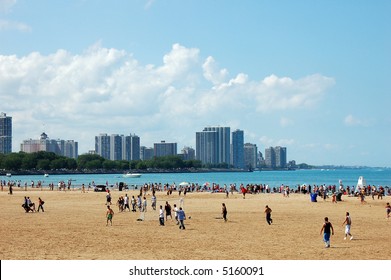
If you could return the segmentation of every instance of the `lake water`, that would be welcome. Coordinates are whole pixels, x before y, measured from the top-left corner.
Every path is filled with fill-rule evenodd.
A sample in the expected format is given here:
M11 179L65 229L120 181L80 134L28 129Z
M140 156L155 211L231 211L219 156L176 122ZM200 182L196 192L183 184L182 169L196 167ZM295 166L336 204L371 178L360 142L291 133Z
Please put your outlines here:
M80 187L83 182L86 186L94 181L97 184L105 184L114 185L122 181L128 185L142 185L146 183L178 184L182 182L198 183L199 185L216 183L221 185L234 183L238 186L241 184L267 184L271 187L278 187L282 184L292 187L303 184L320 185L322 184L339 186L339 180L342 180L343 186L356 186L359 177L363 176L368 184L378 186L387 186L391 187L391 169L331 169L329 170L306 170L284 171L265 171L243 172L221 172L199 173L145 173L139 178L125 178L120 174L91 174L51 175L47 178L42 175L21 175L9 177L1 176L0 179L4 181L12 180L16 182L20 181L22 187L26 181L29 187L32 180L36 184L40 180L46 188L49 183L54 183L55 187L59 181L68 182L71 178L73 187Z

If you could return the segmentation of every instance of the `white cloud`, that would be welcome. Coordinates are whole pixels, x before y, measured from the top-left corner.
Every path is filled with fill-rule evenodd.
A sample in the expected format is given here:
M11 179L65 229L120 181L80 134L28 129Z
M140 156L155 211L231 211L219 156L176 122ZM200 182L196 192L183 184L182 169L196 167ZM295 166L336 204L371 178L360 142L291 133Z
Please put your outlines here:
M269 147L282 146L290 146L294 144L295 143L294 139L281 139L277 140L270 138L266 136L262 136L259 140L263 147L264 146L265 148Z
M227 69L217 69L217 66L213 57L209 56L205 61L203 65L202 64L205 79L213 83L214 85L221 84L225 81L228 75L228 73Z
M280 78L274 75L267 77L259 83L256 83L253 90L254 96L257 100L257 109L260 111L268 111L276 109L290 109L306 107L310 107L318 103L322 98L328 88L334 85L335 82L333 78L326 77L319 74L315 74L296 80L286 77Z
M0 13L7 13L11 11L12 7L16 4L17 0L0 0Z
M349 115L345 117L344 122L345 125L348 126L363 126L365 127L370 125L370 121L368 120L364 120L357 118L354 116L350 114Z
M29 32L32 30L30 26L21 22L5 20L4 19L0 19L0 31L11 30L16 30L24 32Z
M168 141L184 141L177 146L194 144L195 132L208 125L237 125L231 129L246 129L244 125L256 127L257 110L273 111L289 108L304 108L309 104L316 104L333 83L333 79L318 75L313 75L297 80L282 78L272 75L259 82L250 80L246 74L240 73L232 78L228 77L228 70L218 68L212 57L201 58L199 49L174 44L169 52L163 57L161 65L140 65L133 55L123 50L105 48L97 44L80 54L73 54L63 49L49 55L44 55L34 52L22 57L0 55L0 98L2 102L2 111L13 117L14 127L14 150L18 149L20 143L25 139L37 137L43 131L43 123L50 138L73 139L79 142L80 152L85 152L93 147L94 136L104 132L124 134L135 133L140 136L143 146L164 139ZM289 145L295 142L291 139L271 140L269 145ZM288 118L282 118L281 125L287 125L292 123Z
M294 124L294 121L292 119L284 117L281 117L280 119L280 123L281 127L286 127L290 126Z

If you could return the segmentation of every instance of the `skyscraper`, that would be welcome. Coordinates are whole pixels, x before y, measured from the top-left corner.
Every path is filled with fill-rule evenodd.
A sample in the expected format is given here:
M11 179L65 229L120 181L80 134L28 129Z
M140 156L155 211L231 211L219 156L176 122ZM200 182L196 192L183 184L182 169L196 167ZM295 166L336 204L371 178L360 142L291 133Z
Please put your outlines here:
M130 134L129 136L121 136L122 138L122 160L130 161L133 160L139 160L140 158L140 138L134 134Z
M218 162L218 133L215 131L203 131L201 132L196 132L196 159L201 161L204 164L217 164Z
M99 134L99 136L95 136L95 152L102 157L109 160L110 158L110 136L109 136L106 134Z
M0 115L0 153L4 154L8 154L12 152L12 117L8 117L5 115L7 114L2 112Z
M287 151L286 147L282 147L278 146L274 148L275 152L276 160L276 167L279 168L285 168L287 164Z
M218 164L223 163L230 164L230 127L205 127L203 131L196 133L196 156L197 160L201 160L205 165L205 163Z
M71 140L50 139L47 134L43 132L38 139L33 139L23 140L20 146L20 151L27 153L33 153L41 151L52 152L58 155L76 159L78 156L78 142Z
M121 136L117 134L112 134L110 137L110 160L122 160L122 136Z
M166 143L165 141L161 141L161 143L154 143L154 156L157 157L168 156L173 155L177 155L177 143Z
M245 160L244 149L244 132L241 130L236 130L232 132L232 164L234 168L244 169L245 167L245 163L244 158ZM255 166L251 167L255 169Z
M265 150L265 163L268 168L285 168L287 163L287 151L286 147L282 147L278 146L276 147L270 147L266 149Z
M257 148L256 144L247 143L245 144L244 145L244 156L245 166L250 169L255 169L257 166Z

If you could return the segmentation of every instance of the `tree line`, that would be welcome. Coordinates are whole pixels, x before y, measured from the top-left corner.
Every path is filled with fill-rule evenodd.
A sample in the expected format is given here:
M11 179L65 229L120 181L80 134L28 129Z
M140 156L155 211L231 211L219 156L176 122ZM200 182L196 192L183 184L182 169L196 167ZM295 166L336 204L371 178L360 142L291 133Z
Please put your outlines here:
M179 156L172 156L158 157L148 160L132 160L134 161L119 160L115 161L106 159L96 154L85 154L81 155L76 159L60 156L52 152L39 151L41 152L29 153L22 152L6 154L0 154L0 170L16 171L27 170L42 170L46 171L55 170L87 171L100 170L104 170L108 171L113 170L119 170L123 171L131 169L134 170L161 169L167 170L186 169L197 169L211 166L203 166L200 160L184 160ZM222 167L220 166L212 166L215 167Z

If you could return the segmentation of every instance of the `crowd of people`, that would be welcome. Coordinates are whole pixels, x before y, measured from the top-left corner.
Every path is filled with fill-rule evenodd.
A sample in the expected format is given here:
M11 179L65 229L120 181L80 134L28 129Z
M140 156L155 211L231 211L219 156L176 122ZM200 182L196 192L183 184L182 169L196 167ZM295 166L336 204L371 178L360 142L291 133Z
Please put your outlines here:
M369 185L364 187L344 187L341 183L338 187L334 185L299 185L295 188L283 185L271 188L266 184L250 184L246 185L240 184L238 188L236 184L225 185L213 184L206 183L203 185L189 183L178 185L174 184L146 183L139 188L139 195L130 197L125 192L125 195L120 195L116 203L119 212L129 211L130 212L140 212L140 217L136 220L144 222L148 203L146 198L151 192L151 207L153 211L157 210L157 205L156 192L164 192L167 196L171 196L174 192L178 194L180 198L180 205L174 204L172 207L167 200L164 205L159 205L159 209L157 217L160 226L164 226L168 219L174 220L181 230L185 230L185 224L186 216L183 205L183 198L187 193L196 192L226 193L226 198L235 193L240 193L245 200L246 194L279 193L285 197L289 197L290 193L307 194L315 194L325 199L331 196L333 203L337 201L338 195L342 195L357 196L364 205L366 197L381 199L385 196L391 195L391 191L389 187ZM38 196L38 206L27 196L25 196L22 206L26 213L33 212L44 212L44 201ZM334 234L334 229L328 217L325 217L321 230L325 247L329 248L331 236ZM106 188L106 225L113 225L114 210L112 208L112 200L110 188ZM27 182L22 186L21 182L5 181L0 181L1 192L7 186L9 195L13 195L13 187L16 186L21 189L27 190ZM350 231L352 222L349 212L345 212L347 213L342 225L345 226L345 240L349 237L350 241L354 238ZM272 209L266 204L264 211L266 218L266 223L272 226L273 220L271 217ZM68 180L68 183L61 181L57 185L59 191L71 190L72 182ZM222 203L222 208L221 212L224 222L228 221L228 212L226 203ZM389 219L391 214L391 207L388 201L385 206L386 210L386 218ZM42 188L43 184L40 181L35 184L34 182L29 183L31 188ZM87 191L95 187L95 183L93 182L88 184ZM54 190L54 183L49 183L49 190ZM82 194L86 191L85 185L82 183Z

